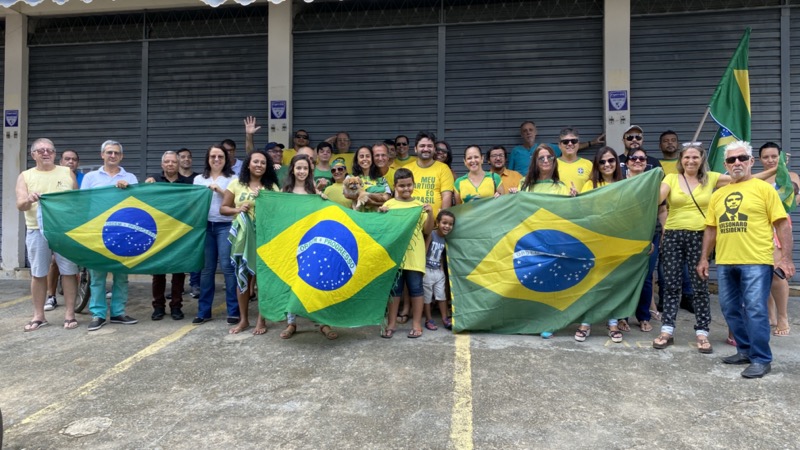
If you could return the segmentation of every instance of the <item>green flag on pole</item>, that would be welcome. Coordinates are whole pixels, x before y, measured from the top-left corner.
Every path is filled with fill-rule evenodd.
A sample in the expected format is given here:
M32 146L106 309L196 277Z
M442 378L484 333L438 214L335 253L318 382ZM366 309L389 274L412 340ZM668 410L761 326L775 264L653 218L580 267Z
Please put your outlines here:
M649 264L649 253L656 223L659 187L664 172L657 168L630 179L621 181L572 198L542 194L521 193L476 201L451 208L456 216L455 228L447 237L447 252L453 303L453 331L465 330L531 334L557 330L576 322L597 322L631 315L636 308Z
M422 207L391 210L386 213L353 211L315 195L300 195L288 193L264 192L256 200L257 270L257 281L259 289L259 308L262 315L272 321L284 320L286 312L291 312L323 324L340 327L354 327L380 324L384 316L391 288L421 215Z
M779 161L775 181L779 196L786 212L789 213L796 209L795 189L790 177L788 169L786 166L785 161L786 155L782 150L779 154Z
M160 274L199 271L203 266L205 234L212 192L203 186L163 183L129 185L126 189L109 187L45 194L40 198L41 228L50 246L54 251L81 266L100 271L135 274Z
M708 160L711 170L724 173L724 147L731 142L738 140L750 141L751 135L751 112L748 65L748 55L749 41L751 29L747 28L722 77L709 103L709 113L719 127L710 147Z

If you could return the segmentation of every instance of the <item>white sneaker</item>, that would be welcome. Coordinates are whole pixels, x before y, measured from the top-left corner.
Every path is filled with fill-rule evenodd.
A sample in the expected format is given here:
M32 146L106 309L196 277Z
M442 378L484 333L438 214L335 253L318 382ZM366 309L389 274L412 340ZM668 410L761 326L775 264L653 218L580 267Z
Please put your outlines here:
M105 295L106 299L111 299L112 295L111 291L106 291L106 294Z
M57 306L57 301L55 296L51 295L52 296L48 296L45 302L44 309L46 311L50 311L54 310Z

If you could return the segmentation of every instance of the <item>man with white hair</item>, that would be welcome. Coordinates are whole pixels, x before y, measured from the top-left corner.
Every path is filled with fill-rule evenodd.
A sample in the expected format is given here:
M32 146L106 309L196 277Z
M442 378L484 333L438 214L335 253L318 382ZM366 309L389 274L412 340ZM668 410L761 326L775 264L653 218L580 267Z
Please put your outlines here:
M752 177L752 148L748 142L735 141L725 147L725 167L732 179L731 183L713 192L708 208L700 261L696 269L702 278L708 279L708 258L712 250L716 248L720 303L723 314L737 344L737 354L722 359L724 363L737 365L750 364L741 374L744 378L761 378L771 371L772 352L769 345L770 329L767 301L770 292L773 270L780 276L791 277L796 272L792 257L793 240L786 212L775 189L768 183ZM781 259L773 267L773 226L781 247Z
M23 327L26 332L35 331L48 324L44 312L48 270L53 254L40 228L37 216L40 198L42 194L71 190L77 188L76 177L69 167L55 164L56 152L53 142L45 138L34 140L30 150L31 155L36 164L33 168L26 170L19 175L16 186L16 206L24 215L27 229L26 236L26 245L31 268L31 295L34 307L34 317ZM62 283L66 305L64 329L73 329L78 326L74 312L74 306L77 289L77 281L75 275L78 270L75 264L56 253L55 260L63 277Z

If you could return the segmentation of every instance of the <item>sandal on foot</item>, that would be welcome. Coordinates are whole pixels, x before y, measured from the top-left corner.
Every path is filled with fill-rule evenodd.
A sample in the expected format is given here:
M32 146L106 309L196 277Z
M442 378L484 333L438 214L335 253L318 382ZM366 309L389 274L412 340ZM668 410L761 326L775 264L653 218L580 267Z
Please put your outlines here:
M649 321L644 320L639 322L640 331L644 332L648 332L652 331L653 328Z
M326 325L321 325L319 329L321 333L325 336L326 339L330 340L334 340L338 338L338 334L334 331L332 330L330 326ZM324 330L327 328L327 331Z
M79 325L77 320L73 318L74 319L70 319L64 320L64 329L74 329L78 327Z
M709 354L713 353L713 349L711 344L707 336L701 335L697 335L697 346L699 353L705 354Z
M381 337L384 338L388 339L392 338L396 330L394 329L386 329L381 333Z
M730 337L726 338L726 344L736 347L737 347L737 344L734 338Z
M442 319L444 326L446 329L451 330L452 328L452 321L450 317L447 317Z
M614 343L621 343L623 340L623 334L621 331L617 330L609 330L609 336Z
M618 322L618 326L619 330L624 332L628 332L630 331L630 327L626 319L620 319Z
M667 333L661 333L653 342L652 346L656 349L664 349L669 346L674 344L674 340L673 336Z
M782 328L776 327L775 328L773 332L773 336L788 336L790 333L790 328L788 325L786 328Z
M29 322L24 326L24 331L27 332L37 331L39 329L48 325L50 324L45 320L43 321L37 320L33 320Z
M657 310L655 310L651 309L650 312L652 319L654 319L658 321L662 321L662 313Z
M398 323L403 324L407 323L409 319L409 315L407 314L399 314L396 319Z
M426 320L425 327L429 330L434 331L438 330L438 327L433 320L428 320L427 322Z
M296 330L296 325L294 324L288 324L285 330L280 333L280 335L279 335L281 339L288 339L292 337L295 334Z
M584 342L589 335L590 335L591 329L592 328L582 329L580 328L575 331L574 339L579 342Z
M424 331L420 330L413 329L408 333L407 337L410 338L418 338L422 336L423 332Z

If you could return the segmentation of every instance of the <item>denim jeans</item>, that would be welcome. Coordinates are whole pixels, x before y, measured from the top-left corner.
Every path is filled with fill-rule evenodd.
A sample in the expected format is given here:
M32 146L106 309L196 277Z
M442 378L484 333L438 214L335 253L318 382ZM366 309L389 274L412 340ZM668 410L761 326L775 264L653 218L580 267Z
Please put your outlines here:
M89 309L93 317L103 318L107 318L108 306L106 300L106 282L107 272L101 272L89 269L90 280L90 294ZM128 274L112 273L113 281L111 303L110 308L112 317L125 315L125 308L128 297Z
M219 261L225 284L225 295L228 317L240 317L236 293L236 280L230 256L231 246L228 237L231 226L231 222L207 222L207 228L204 254L205 260L204 267L201 272L200 283L201 290L198 302L198 317L205 319L210 319L213 300L215 293L215 274Z
M190 287L198 286L198 288L201 284L201 272L191 272L190 275Z
M659 247L660 246L661 232L654 234L652 242L653 246L653 251L649 256L649 262L645 280L644 282L635 314L638 322L651 320L650 306L652 301L653 289L653 273L656 267L656 263L658 259Z
M753 363L769 363L773 360L769 344L770 336L770 328L767 303L772 281L772 265L718 265L717 270L719 285L719 298L722 312L737 344L738 352L748 356Z

